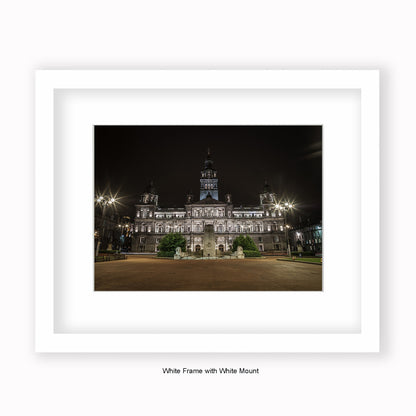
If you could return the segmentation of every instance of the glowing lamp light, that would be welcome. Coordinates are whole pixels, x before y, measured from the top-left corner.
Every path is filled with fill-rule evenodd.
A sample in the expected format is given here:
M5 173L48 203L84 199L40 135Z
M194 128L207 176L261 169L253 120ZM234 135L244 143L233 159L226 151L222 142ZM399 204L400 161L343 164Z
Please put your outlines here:
M291 204L289 204L289 208L292 208L294 206Z

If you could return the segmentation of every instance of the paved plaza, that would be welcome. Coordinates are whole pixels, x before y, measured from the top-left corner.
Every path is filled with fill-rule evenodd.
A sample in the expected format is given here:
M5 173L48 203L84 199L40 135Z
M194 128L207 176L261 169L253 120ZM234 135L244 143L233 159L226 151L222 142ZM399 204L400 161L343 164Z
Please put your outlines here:
M281 291L322 291L322 266L318 265L278 261L273 257L237 260L177 260L163 259L147 256L138 256L130 255L128 259L101 263L95 263L95 290L102 291L168 291L172 290L181 291Z

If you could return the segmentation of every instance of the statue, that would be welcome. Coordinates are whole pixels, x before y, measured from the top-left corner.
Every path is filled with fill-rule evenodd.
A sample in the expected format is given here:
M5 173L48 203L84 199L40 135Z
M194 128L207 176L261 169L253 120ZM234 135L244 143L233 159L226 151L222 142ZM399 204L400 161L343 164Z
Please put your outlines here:
M183 257L181 247L176 247L176 250L174 255L174 259L181 259Z
M242 246L238 246L237 248L236 257L239 259L244 259L245 257Z

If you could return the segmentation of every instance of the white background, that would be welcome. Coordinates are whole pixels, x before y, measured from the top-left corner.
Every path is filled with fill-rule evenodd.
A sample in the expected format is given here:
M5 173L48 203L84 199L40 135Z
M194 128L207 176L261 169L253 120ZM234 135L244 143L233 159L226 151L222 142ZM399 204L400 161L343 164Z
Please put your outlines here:
M63 333L249 333L335 334L359 333L361 329L361 314L372 307L371 300L364 297L363 312L361 306L361 261L360 228L361 171L360 164L360 89L310 90L211 89L139 90L63 90L55 91L54 140L55 168L54 289L54 332ZM91 260L93 256L93 141L92 126L103 123L112 125L207 124L323 125L323 171L324 241L323 292L128 292L93 292L94 271ZM347 232L342 234L343 243L356 260L339 266L346 254L338 249L340 217ZM266 79L264 74L246 78L246 85L252 87L253 78ZM295 350L312 351L303 339ZM76 247L77 253L76 259L68 255L68 247ZM341 336L342 351L349 351L348 342ZM48 236L40 225L44 243ZM330 351L327 341L320 350ZM228 351L241 351L238 345ZM274 351L269 344L263 351ZM332 78L326 72L325 82ZM100 78L100 74L96 72L94 79ZM39 351L53 351L50 347ZM191 72L185 78L195 77ZM371 275L364 278L371 282ZM332 81L341 88L345 86ZM49 288L52 283L46 279ZM344 201L348 194L348 204Z
M2 1L0 8L1 75L0 79L1 141L1 210L2 217L0 314L2 333L0 364L1 399L0 412L7 415L101 415L198 414L348 415L352 414L411 415L415 414L413 371L415 367L415 279L412 260L415 228L412 216L414 197L413 189L415 144L414 131L415 61L413 39L416 35L412 2L335 1L252 2L140 1L84 1L59 2ZM381 297L382 341L380 354L288 354L246 355L34 354L33 287L33 210L34 70L43 68L148 68L314 68L381 68L381 177L382 183L381 206L382 292ZM261 376L161 376L161 366L211 367L209 366L260 367Z

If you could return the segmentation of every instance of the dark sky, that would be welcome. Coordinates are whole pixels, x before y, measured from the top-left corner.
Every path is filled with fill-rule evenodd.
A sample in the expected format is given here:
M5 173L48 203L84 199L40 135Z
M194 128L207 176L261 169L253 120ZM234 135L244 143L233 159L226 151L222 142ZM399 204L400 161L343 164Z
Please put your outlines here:
M96 192L117 192L123 203L120 209L124 215L134 215L134 207L149 181L153 180L159 195L159 206L164 207L183 207L187 191L192 190L197 201L199 197L199 184L200 174L209 146L214 165L218 172L219 199L224 201L224 193L231 192L234 206L243 205L259 205L258 194L262 191L265 178L279 197L288 198L295 201L298 213L303 219L310 217L315 220L321 219L322 205L322 126L95 126L95 180Z

